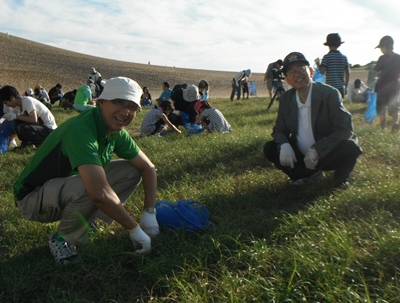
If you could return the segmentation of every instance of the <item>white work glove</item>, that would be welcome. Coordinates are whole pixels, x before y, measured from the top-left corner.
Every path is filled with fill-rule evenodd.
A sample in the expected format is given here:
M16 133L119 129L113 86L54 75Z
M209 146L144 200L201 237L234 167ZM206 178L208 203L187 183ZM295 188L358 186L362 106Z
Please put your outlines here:
M12 121L16 119L16 114L14 113L8 113L4 115L5 119L9 121Z
M304 161L306 168L313 170L314 170L317 165L319 160L319 156L315 149L313 148L309 148L305 156Z
M135 253L140 254L145 254L150 253L151 249L151 240L149 236L142 230L139 224L138 224L136 228L129 232L129 235L133 244L135 248Z
M146 211L143 211L142 216L139 222L140 227L142 228L145 233L153 239L154 238L160 234L158 222L156 218L156 214L152 214Z
M294 151L289 143L285 143L281 145L280 150L280 164L283 166L289 166L292 168L294 168L294 162L298 162L297 161Z

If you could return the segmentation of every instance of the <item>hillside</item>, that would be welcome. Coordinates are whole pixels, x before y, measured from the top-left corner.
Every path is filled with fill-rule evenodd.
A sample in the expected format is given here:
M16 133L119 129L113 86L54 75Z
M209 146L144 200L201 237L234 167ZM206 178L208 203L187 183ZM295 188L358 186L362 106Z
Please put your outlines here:
M93 66L101 73L104 79L119 76L129 77L137 81L140 85L149 87L154 98L160 95L162 82L167 81L173 86L180 83L196 84L202 79L208 80L211 86L210 97L229 97L231 89L230 79L234 76L235 72L202 70L150 65L106 59L69 51L13 36L0 33L0 85L8 84L15 86L21 92L30 87L40 84L48 90L57 83L62 83L64 92L77 88L85 82L89 75L89 68ZM263 84L264 73L253 73L250 79L256 83L258 96L262 97L267 96L267 91ZM360 77L365 83L367 75L367 71L363 69L353 69L351 73L351 81Z
M64 92L76 88L86 81L89 75L89 68L93 66L100 72L105 79L117 76L125 76L136 80L140 85L149 87L153 96L158 96L161 92L161 83L167 81L173 86L179 83L197 84L202 79L207 79L211 87L211 97L229 97L231 87L230 80L235 74L231 72L200 70L158 66L111 60L64 50L13 36L0 33L0 85L10 84L14 86L22 92L27 88L40 84L48 90L57 83L62 83ZM263 88L263 74L259 73L251 75L258 88ZM259 90L259 96L266 95L266 88Z

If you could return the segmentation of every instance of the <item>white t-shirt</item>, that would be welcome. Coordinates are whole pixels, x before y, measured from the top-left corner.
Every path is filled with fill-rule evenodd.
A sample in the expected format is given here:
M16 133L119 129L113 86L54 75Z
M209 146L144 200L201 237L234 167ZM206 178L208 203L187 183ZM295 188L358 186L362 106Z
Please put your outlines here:
M91 75L89 78L90 79L91 79L96 83L98 80L99 79L101 78L101 74L99 72L95 72L97 73Z
M35 94L33 97L38 100L41 101L43 100L50 101L50 98L46 90L42 89L40 92L40 94L38 95Z
M360 87L361 88L355 88L355 83L353 82L348 85L348 99L349 103L352 103L353 101L353 97L358 94L360 94L367 89L369 89L369 87L362 81L361 80Z
M296 99L299 110L298 113L298 125L297 144L300 151L305 155L310 147L315 143L315 139L313 134L311 120L311 100L312 84L308 95L307 100L304 104L300 101L300 97L296 91Z
M32 97L21 97L22 109L22 114L24 113L28 114L32 112L32 111L36 111L38 118L41 118L45 126L51 129L56 129L57 125L55 119L53 115L47 107L41 102Z

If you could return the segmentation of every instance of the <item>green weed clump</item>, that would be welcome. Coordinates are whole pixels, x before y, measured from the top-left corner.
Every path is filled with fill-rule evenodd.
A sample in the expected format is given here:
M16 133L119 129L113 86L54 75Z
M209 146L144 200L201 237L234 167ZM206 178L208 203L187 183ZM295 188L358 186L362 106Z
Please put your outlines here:
M148 109L144 109L128 129L140 147L156 165L158 173L158 199L176 202L181 199L193 199L204 203L210 212L211 226L208 230L191 234L181 232L164 231L153 243L152 253L146 257L133 254L133 246L125 230L117 224L107 225L100 222L100 231L92 235L90 243L77 249L81 263L67 268L55 265L46 243L50 233L56 229L57 223L43 224L24 220L13 203L12 186L21 171L35 152L34 148L11 150L0 156L0 302L245 302L400 302L399 288L400 252L400 190L399 183L400 167L399 134L380 129L377 122L370 126L364 122L365 104L345 104L353 115L355 130L364 151L351 177L351 187L344 191L331 191L332 173L327 173L325 179L309 185L295 188L288 186L286 176L274 168L263 156L263 145L270 139L277 112L277 104L267 113L268 100L252 96L251 100L231 101L227 99L211 99L212 105L221 110L234 129L230 134L202 134L186 137L186 131L180 136L171 133L164 137L139 137L141 120ZM143 190L140 186L126 204L128 211L139 218L143 201ZM59 124L77 113L54 107L53 112Z

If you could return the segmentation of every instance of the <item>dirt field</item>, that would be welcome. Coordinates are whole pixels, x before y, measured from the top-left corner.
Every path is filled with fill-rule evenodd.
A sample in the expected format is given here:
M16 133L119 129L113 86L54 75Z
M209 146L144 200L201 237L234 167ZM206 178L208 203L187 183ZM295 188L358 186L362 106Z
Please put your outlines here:
M16 87L21 93L29 87L33 87L40 83L47 91L57 83L62 83L64 92L77 88L85 82L89 75L89 69L93 66L101 73L103 78L106 79L117 76L125 76L136 80L140 85L149 87L153 98L160 96L162 82L167 81L173 86L180 83L197 84L202 79L208 80L211 88L210 97L229 97L231 89L231 80L236 72L213 71L157 66L141 64L105 59L64 50L13 36L0 33L0 85L11 85ZM263 84L263 73L253 73L251 80L255 82L257 89L257 95L262 97L267 96L267 91ZM365 71L352 71L351 79L361 78L365 83L367 75Z

